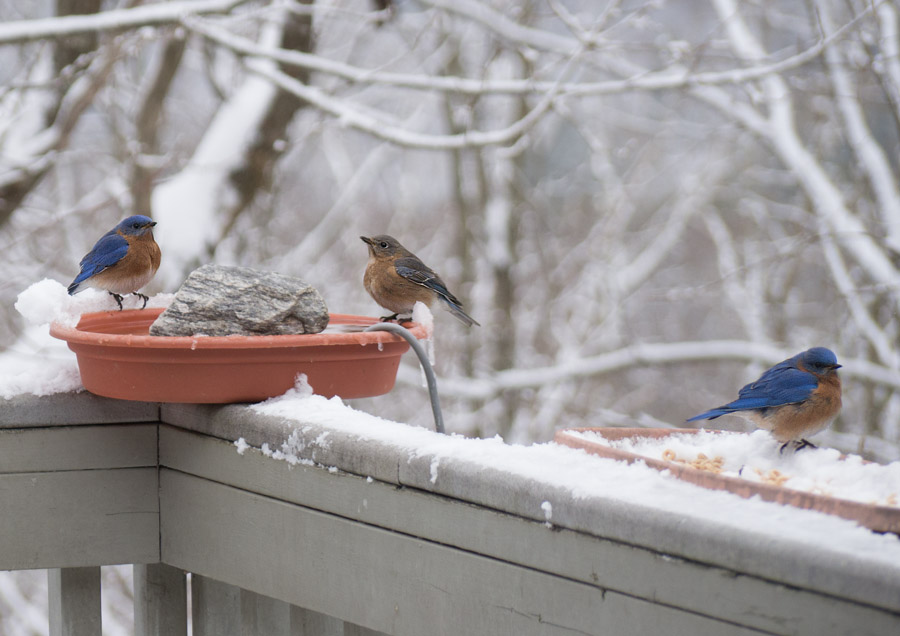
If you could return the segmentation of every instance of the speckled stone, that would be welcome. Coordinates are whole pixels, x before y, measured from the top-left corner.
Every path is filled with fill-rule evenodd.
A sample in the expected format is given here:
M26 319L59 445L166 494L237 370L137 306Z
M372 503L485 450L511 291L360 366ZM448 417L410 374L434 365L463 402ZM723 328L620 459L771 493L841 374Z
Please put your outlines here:
M319 333L326 327L329 319L326 304L317 290L301 279L280 274L241 267L231 267L209 264L201 267L191 273L176 294L173 302L151 326L149 334L159 336L175 336L278 335Z

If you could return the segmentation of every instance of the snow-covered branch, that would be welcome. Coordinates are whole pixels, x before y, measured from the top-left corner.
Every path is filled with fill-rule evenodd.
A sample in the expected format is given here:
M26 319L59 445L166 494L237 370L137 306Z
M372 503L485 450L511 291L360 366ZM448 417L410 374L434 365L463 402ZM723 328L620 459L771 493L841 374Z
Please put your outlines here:
M536 388L549 384L586 378L634 368L657 365L712 361L758 362L769 366L794 355L798 352L766 344L737 340L712 340L692 342L637 344L595 356L562 362L556 365L526 369L513 369L499 372L491 376L476 378L440 378L439 388L442 395L468 399L487 400L503 392ZM841 375L900 390L900 372L862 359L844 359L838 354L842 366ZM407 384L421 384L420 374L408 369L398 377Z
M270 80L278 86L338 119L341 125L354 128L380 139L410 148L433 150L443 150L511 144L531 129L551 108L556 95L552 93L544 96L532 109L521 118L505 128L491 131L470 131L460 134L433 134L411 131L392 123L380 113L365 112L346 101L328 94L319 88L302 83L276 69L250 61L247 67L260 77Z
M768 342L769 338L765 326L765 317L763 313L764 303L757 285L751 286L740 282L740 267L734 238L723 220L717 214L705 214L703 220L706 228L716 248L720 273L728 303L734 310L743 324L750 339L755 342Z
M542 94L552 90L569 97L609 95L646 90L654 91L671 90L695 86L741 84L801 67L820 57L823 51L842 34L853 27L855 22L844 25L829 37L818 40L806 49L782 60L718 71L699 71L682 66L674 66L661 71L645 72L623 79L598 81L562 82L536 79L532 77L521 79L476 79L454 76L402 73L367 69L313 54L265 46L193 16L181 20L185 27L208 39L243 55L273 60L285 65L304 68L356 83L471 95L512 94ZM570 50L573 56L584 56L578 49L579 41L573 39Z
M764 136L803 186L815 209L824 219L826 226L843 248L850 252L876 283L889 287L896 286L900 273L859 218L847 208L843 195L816 157L805 147L796 129L791 91L782 77L773 74L761 82L765 103L768 108L767 125L753 127L754 131ZM725 26L735 52L751 62L766 58L763 48L742 17L739 6L732 0L712 0ZM695 93L703 98L713 95L710 91ZM707 100L712 104L722 108L722 102ZM900 295L894 300L900 307Z
M895 174L883 149L875 139L868 125L848 67L848 62L837 45L826 48L825 58L834 90L834 95L845 125L848 141L856 156L859 165L871 185L883 223L886 244L896 252L900 253L900 192L897 187ZM816 0L821 24L826 36L832 35L835 28L828 1Z
M876 64L876 70L885 78L884 85L895 110L895 117L900 118L900 29L897 9L891 2L883 2L878 6L876 14L878 18L880 29L880 39L882 47L882 55L880 59L881 69Z
M157 26L177 24L187 15L199 15L215 13L226 13L250 0L182 0L142 5L133 8L112 10L94 14L65 16L28 20L0 22L0 45L13 44L85 33L92 33L130 29L146 26Z
M837 288L844 298L854 322L862 335L868 340L881 363L889 368L897 369L899 360L892 341L872 317L860 296L832 237L823 232L822 243L825 259Z

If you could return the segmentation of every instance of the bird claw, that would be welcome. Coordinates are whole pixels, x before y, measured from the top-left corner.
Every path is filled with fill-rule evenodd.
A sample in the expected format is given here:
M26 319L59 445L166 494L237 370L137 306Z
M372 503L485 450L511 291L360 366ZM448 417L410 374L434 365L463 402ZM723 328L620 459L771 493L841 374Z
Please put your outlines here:
M113 292L108 292L115 300L118 306L120 312L121 311L123 310L123 303L122 305L123 296L120 295Z
M149 300L148 296L142 293L136 292L132 292L132 295L134 295L138 296L143 299L143 304L141 308L141 309L145 309Z
M788 447L792 447L795 453L801 450L806 448L810 448L814 449L818 447L811 442L805 439L800 439L798 440L790 440L786 442L780 447L779 454L783 454L785 449Z
M407 316L401 317L399 313L396 313L389 316L381 317L379 322L396 322L400 324L412 322L413 320L411 316Z

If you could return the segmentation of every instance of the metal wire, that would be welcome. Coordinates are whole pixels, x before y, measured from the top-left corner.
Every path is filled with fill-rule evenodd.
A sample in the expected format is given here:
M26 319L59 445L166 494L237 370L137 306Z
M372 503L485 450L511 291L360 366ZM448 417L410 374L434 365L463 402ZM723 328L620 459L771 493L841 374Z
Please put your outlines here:
M445 433L437 386L436 377L426 352L415 336L407 329L395 323L381 322L365 329L365 331L386 331L400 336L408 342L417 356L425 374L429 393L435 425L435 430L439 433Z

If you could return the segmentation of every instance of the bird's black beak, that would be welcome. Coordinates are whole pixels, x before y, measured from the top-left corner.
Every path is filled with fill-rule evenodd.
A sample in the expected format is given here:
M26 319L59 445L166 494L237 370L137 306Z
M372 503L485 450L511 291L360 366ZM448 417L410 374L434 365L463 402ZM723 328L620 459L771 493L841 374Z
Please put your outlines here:
M360 236L360 239L364 242L370 246L374 244L372 239L368 237L362 236Z
M148 224L148 227L153 227L157 225L157 222L153 221L152 221Z

